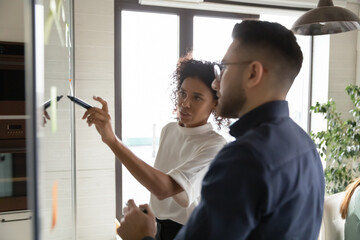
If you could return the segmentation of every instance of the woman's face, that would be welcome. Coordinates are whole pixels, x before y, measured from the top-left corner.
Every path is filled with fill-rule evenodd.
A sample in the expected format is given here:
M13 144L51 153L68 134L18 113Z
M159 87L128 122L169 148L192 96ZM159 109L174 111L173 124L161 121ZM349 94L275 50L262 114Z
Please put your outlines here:
M217 104L217 100L214 98L213 94L209 88L200 79L193 77L189 77L184 80L178 93L178 107L177 105L179 121L182 125L189 128L194 127L200 126L206 124L210 114Z

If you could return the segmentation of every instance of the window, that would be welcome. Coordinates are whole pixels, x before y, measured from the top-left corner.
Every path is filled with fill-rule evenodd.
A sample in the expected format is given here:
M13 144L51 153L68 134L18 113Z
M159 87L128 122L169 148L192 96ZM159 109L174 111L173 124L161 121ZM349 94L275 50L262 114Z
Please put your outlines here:
M139 157L153 167L161 129L168 122L172 120L173 105L170 98L171 94L170 82L172 73L175 69L178 57L178 25L178 16L173 14L148 13L132 11L122 11L122 26L121 35L122 49L121 53L122 63L122 87L121 91L122 99L122 138L124 143ZM149 201L149 192L130 174L126 168L123 168L123 200L126 201L131 198L138 203L144 203Z
M218 61L222 59L232 40L231 34L234 24L245 18L252 18L279 22L289 28L297 17L272 15L257 15L215 12L198 10L169 8L139 5L137 1L129 0L121 1L116 1L119 6L121 18L121 30L117 40L122 44L117 46L119 55L116 60L121 62L121 107L118 102L117 111L121 111L121 132L124 143L140 158L152 166L155 159L161 129L168 122L174 120L173 109L173 104L170 99L171 93L171 76L176 67L176 63L180 55L184 54L186 49L193 49L193 56L197 59L212 61ZM287 99L290 107L290 116L307 131L309 119L308 115L310 80L311 38L297 36L298 41L303 51L304 59L302 70L295 81ZM122 168L122 200L127 201L130 197L138 203L147 203L149 199L149 192L133 178L126 168Z
M309 129L309 114L310 86L311 82L310 81L311 47L311 38L307 36L296 35L297 41L301 48L304 58L301 70L294 82L287 96L287 100L289 104L290 117L306 131L310 130ZM294 16L288 16L268 15L264 15L260 15L260 20L268 21L273 22L277 22L290 29L293 24L298 18Z
M216 17L198 16L194 16L193 22L194 22L193 40L194 42L193 54L194 58L204 60L217 62L222 60L228 48L232 41L232 31L235 24L241 22L241 19L237 18L224 18ZM223 137L229 141L232 141L233 139L229 133L227 128L222 128L219 133L223 135ZM213 123L213 126L217 126L212 117L208 120ZM230 122L234 122L233 118Z
M231 37L232 30L235 24L241 22L241 19L237 19L214 17L194 16L194 31L193 35L194 43L193 57L197 59L201 59L211 61L218 61L222 59L226 52L228 47L232 41L232 35Z
M232 40L231 33L235 23L242 21L238 19L211 17L194 17L194 58L217 61L221 60ZM302 50L304 57L303 65L301 70L294 82L288 94L287 99L289 103L290 117L296 122L306 131L308 130L309 110L309 89L310 83L309 79L310 75L310 70L311 38L302 36L297 36L298 42ZM261 15L259 19L273 22L277 22L288 28L290 28L297 18L292 16L265 15Z

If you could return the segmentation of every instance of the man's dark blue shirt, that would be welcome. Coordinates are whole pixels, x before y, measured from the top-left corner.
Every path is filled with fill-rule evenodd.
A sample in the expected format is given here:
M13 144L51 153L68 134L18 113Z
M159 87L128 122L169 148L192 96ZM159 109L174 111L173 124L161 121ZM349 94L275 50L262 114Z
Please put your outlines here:
M194 211L186 225L182 228L175 239L197 239L217 239L233 240L248 239L297 239L306 240L317 239L321 223L324 197L324 177L322 165L315 146L308 134L289 117L288 103L284 101L274 101L263 105L251 111L243 116L230 127L230 133L237 139L226 145L217 155L211 165L203 181L201 197L201 202Z

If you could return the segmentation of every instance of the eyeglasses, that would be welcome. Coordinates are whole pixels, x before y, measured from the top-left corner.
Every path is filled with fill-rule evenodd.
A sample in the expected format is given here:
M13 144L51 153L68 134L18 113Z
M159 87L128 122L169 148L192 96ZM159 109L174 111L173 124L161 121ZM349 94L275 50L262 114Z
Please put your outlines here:
M247 60L249 61L244 61L231 63L227 63L215 64L214 66L214 70L215 80L220 81L222 76L223 70L227 67L225 66L232 65L237 65L248 64L252 62L254 60Z

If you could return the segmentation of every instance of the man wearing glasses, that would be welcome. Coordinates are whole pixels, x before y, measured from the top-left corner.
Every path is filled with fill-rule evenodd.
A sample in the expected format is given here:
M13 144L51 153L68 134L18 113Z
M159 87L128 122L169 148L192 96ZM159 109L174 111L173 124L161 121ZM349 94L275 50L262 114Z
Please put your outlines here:
M322 165L315 146L311 139L289 116L288 104L285 98L294 80L301 68L303 57L293 33L279 24L259 21L244 21L233 28L233 41L223 59L221 65L215 66L215 79L212 86L217 92L219 99L217 111L220 116L231 118L240 118L230 128L230 133L237 139L226 145L214 159L203 181L201 197L201 201L175 239L230 239L317 239L321 223L324 197L324 177ZM123 239L152 239L155 232L155 223L154 216L147 205L141 205L139 209L131 199L118 232ZM146 215L140 208L146 209Z

